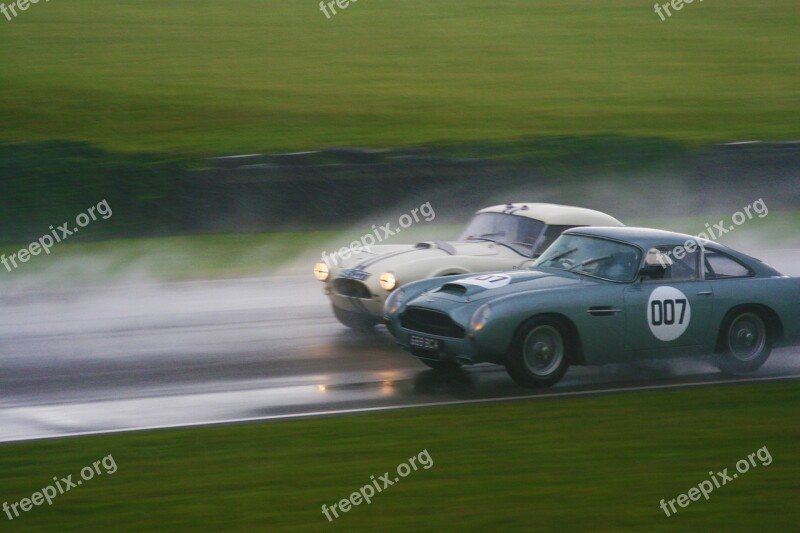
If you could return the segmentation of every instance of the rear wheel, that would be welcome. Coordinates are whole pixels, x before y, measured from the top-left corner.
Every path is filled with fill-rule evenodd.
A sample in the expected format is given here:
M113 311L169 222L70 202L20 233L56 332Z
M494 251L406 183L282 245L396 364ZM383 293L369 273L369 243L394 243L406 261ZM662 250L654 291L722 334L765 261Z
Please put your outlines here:
M506 359L506 368L508 373L515 382L523 387L534 388L544 388L552 386L562 378L569 365L570 343L565 333L565 328L557 321L544 318L534 318L522 326L516 335Z
M723 371L735 375L748 374L754 372L764 364L771 353L772 343L767 325L763 317L757 312L750 310L746 310L735 313L724 323L722 328L723 352L719 359L719 365Z
M369 331L378 323L372 317L363 315L354 312L343 310L333 305L333 310L336 317L342 324L352 329L359 331Z

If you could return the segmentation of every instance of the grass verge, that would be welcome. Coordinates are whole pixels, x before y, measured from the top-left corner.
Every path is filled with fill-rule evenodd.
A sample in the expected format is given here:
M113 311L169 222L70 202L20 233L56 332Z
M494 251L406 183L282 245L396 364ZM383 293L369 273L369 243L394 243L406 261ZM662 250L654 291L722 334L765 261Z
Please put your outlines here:
M67 139L85 141L120 150L221 154L311 149L327 146L404 146L441 141L499 140L531 135L588 135L611 132L636 137L660 137L690 142L797 138L798 131L797 81L800 76L798 14L795 0L773 0L756 6L749 0L694 3L662 23L650 4L629 0L588 1L523 0L489 3L479 0L417 0L355 3L328 21L315 2L194 0L190 2L74 0L38 4L3 23L3 68L0 73L0 141Z
M30 531L140 530L353 530L483 530L488 529L609 530L793 530L800 516L791 502L800 472L799 383L735 386L419 410L337 418L126 434L0 446L1 495L4 501L18 501L48 484L53 476L66 476L112 453L119 470L112 476L102 475L56 499L52 506L38 507L5 526ZM371 505L359 505L330 525L321 513L321 504L333 504L387 471L426 448L435 463L429 470L420 469L376 497ZM674 498L725 467L731 474L737 461L766 445L774 462L753 469L668 519L659 508L659 500Z

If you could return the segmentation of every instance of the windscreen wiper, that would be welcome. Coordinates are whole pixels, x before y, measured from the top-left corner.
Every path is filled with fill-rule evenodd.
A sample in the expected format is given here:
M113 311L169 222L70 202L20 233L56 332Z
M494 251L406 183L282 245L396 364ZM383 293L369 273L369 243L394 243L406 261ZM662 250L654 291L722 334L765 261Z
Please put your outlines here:
M579 267L584 267L596 263L610 259L612 259L612 255L608 255L604 256L591 258L585 260L567 269L568 273Z
M550 258L548 258L546 262L550 262L555 261L573 253L579 249L577 247L565 251L554 256Z

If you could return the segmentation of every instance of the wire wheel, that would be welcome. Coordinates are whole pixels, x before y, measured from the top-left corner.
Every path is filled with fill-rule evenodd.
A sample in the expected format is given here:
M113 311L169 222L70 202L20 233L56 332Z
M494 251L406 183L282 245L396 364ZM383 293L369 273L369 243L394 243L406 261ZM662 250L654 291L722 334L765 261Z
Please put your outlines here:
M548 377L560 366L565 355L565 348L563 338L557 329L549 325L541 325L532 329L525 338L523 345L523 356L526 367L531 374L541 377Z
M759 369L769 358L772 348L771 332L762 313L748 309L731 315L725 322L721 329L723 353L718 356L718 364L723 371L733 375L748 375Z
M748 312L739 315L733 320L728 330L727 338L729 354L733 357L742 362L749 362L757 358L765 348L767 341L767 329L763 320L758 315Z

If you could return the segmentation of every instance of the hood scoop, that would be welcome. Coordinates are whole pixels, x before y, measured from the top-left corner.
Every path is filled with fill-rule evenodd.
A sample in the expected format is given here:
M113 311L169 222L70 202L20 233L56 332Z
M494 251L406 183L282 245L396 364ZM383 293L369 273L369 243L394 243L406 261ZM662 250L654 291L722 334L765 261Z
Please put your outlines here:
M436 248L441 250L445 252L450 255L456 255L456 250L453 246L446 242L441 240L437 240L432 242L425 242L417 243L413 248L420 249L429 249Z
M483 293L501 290L510 291L514 285L525 283L527 284L536 283L540 289L547 287L548 282L556 278L539 271L531 271L521 272L506 272L479 274L445 283L432 293L445 294L458 297L471 298Z
M454 295L455 296L462 296L467 294L467 288L463 285L455 283L446 283L437 290L436 292Z

